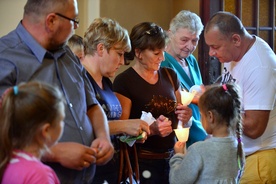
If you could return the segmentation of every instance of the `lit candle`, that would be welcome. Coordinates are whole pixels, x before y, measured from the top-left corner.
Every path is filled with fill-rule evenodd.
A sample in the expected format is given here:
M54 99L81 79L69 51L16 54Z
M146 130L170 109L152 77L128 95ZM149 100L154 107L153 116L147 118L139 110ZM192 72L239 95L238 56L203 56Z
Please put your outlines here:
M188 92L184 90L179 92L181 93L181 100L182 104L186 106L190 104L192 101L196 93L196 91L190 92Z
M177 129L174 129L177 139L181 142L185 142L188 140L189 132L190 127L189 129L189 127L185 128L184 129L181 120L180 122L179 120ZM179 92L181 93L181 101L182 105L186 105L185 106L189 105L192 101L196 93L196 91L188 92L184 90Z
M189 133L189 129L191 128L187 127L189 128L180 128L174 129L176 136L178 140L178 141L182 142L186 142L188 139Z

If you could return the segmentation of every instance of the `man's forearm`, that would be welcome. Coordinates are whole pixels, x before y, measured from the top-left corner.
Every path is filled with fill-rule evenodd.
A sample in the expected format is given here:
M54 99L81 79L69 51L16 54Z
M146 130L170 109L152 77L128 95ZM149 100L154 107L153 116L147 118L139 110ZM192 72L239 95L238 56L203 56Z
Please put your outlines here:
M101 105L93 105L93 106L89 108L87 113L92 125L95 135L98 139L98 137L106 138L110 140L110 136L109 132L108 121L106 116L103 110L100 106Z

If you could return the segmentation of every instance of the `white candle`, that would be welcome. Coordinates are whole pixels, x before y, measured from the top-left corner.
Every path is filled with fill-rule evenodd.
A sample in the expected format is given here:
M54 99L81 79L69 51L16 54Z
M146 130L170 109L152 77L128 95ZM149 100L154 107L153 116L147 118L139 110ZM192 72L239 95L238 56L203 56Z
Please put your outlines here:
M180 128L174 129L176 136L178 140L178 141L182 142L186 142L188 139L189 133L189 129L191 128L187 127L189 128Z
M181 100L182 104L186 106L190 104L192 101L196 93L196 92L191 93L184 90L185 91L180 91L181 95Z

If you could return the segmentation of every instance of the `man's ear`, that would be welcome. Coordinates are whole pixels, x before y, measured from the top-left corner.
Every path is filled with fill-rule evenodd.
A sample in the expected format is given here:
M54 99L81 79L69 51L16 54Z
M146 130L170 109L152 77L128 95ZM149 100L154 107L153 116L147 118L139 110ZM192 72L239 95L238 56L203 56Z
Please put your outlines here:
M233 43L234 43L235 46L240 46L241 42L241 38L239 34L233 34L231 38Z
M57 15L53 14L55 13L51 13L47 15L45 21L45 26L47 31L53 32L55 29L55 27L57 23L58 19Z

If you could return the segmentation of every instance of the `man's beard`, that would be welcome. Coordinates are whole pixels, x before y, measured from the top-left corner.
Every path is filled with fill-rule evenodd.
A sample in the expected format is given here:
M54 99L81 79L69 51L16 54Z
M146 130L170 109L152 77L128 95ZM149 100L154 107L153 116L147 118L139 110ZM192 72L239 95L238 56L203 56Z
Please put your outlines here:
M54 41L53 40L50 44L49 49L50 51L54 51L58 50L62 48L66 45L67 41L63 43L59 44L58 44Z

